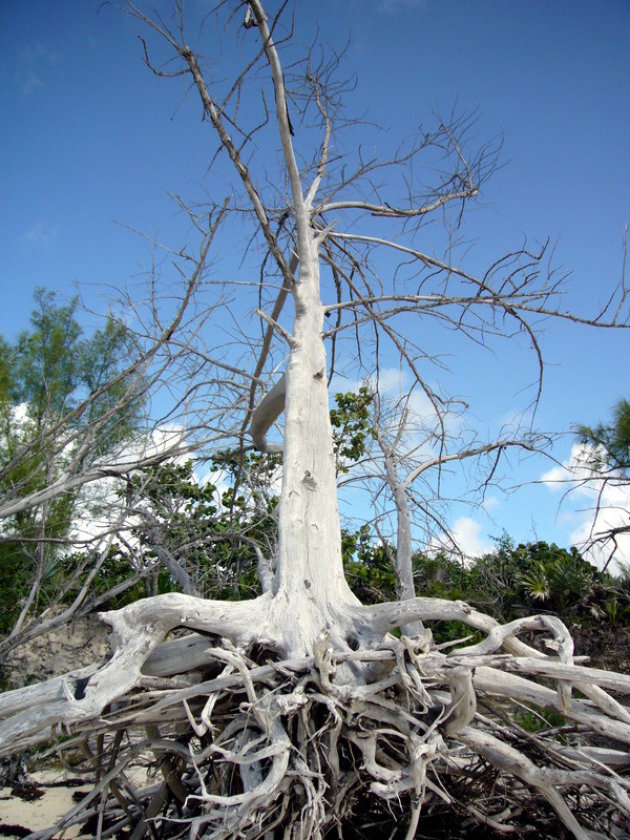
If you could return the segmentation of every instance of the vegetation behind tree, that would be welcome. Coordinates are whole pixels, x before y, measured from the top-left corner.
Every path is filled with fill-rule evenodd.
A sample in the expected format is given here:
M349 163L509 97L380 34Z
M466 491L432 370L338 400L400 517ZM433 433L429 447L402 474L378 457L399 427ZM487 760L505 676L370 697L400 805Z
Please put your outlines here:
M37 289L30 329L23 331L13 343L0 336L0 498L7 500L43 491L62 478L70 460L80 461L82 465L94 464L108 451L130 439L139 429L145 402L140 388L137 398L127 396L138 384L119 374L139 352L132 336L121 322L109 314L103 326L86 335L78 320L78 298L60 304L53 293ZM0 633L18 632L30 612L35 614L50 603L66 599L81 581L86 552L72 549L72 535L80 542L83 535L77 533L80 518L87 519L98 514L98 498L88 504L80 488L57 493L38 504L3 519L0 534L0 595L3 605L0 621ZM86 410L76 411L84 403Z

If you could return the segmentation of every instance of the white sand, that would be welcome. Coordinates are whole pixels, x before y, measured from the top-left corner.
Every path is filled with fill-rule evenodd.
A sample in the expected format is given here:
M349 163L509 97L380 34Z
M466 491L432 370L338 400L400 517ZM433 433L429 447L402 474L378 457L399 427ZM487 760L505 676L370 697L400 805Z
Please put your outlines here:
M88 792L91 788L89 783L84 786L78 787L62 787L44 788L44 794L41 798L31 801L25 801L16 796L12 796L10 788L0 788L0 825L18 825L36 831L51 827L57 820L76 805L73 799L74 792ZM28 779L44 786L53 782L63 781L69 776L60 771L41 771L31 775ZM79 826L73 826L60 835L66 838L80 838Z
M27 780L41 786L44 794L41 798L31 801L25 801L11 794L11 788L0 788L0 825L15 825L27 828L31 831L40 831L51 827L77 804L72 797L75 792L88 793L93 787L89 781L80 786L64 787L47 787L47 785L78 778L77 776L62 770L42 770L28 774ZM127 768L126 776L136 788L143 788L155 781L148 778L146 768L134 765ZM74 825L63 832L55 832L55 838L90 838L93 836L80 834L80 825ZM0 840L15 840L16 835L0 835Z

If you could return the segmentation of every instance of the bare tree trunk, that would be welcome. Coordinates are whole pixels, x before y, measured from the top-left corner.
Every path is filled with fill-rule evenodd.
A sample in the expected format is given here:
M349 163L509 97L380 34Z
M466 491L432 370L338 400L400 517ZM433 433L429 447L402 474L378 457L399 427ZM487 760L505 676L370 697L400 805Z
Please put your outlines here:
M399 480L393 449L386 444L377 419L376 424L376 434L378 442L384 457L385 469L385 479L393 495L397 516L397 539L394 560L396 587L396 592L398 600L408 600L416 597L415 585L413 577L411 519L408 498L405 485ZM408 635L422 635L425 631L422 621L414 621L403 625L401 629ZM404 418L400 428L404 428Z
M337 501L335 461L328 397L325 349L322 335L323 313L319 289L319 268L315 242L308 242L308 255L300 254L300 274L294 290L296 313L286 385L283 478L279 518L279 548L274 584L273 622L287 637L287 653L297 655L312 652L314 642L321 633L335 631L340 615L346 613L349 606L358 606L359 602L352 593L344 576L341 551L341 534Z
M337 642L345 645L343 627L349 624L338 620L351 607L361 606L347 584L343 571L333 438L329 412L326 358L322 329L324 312L321 300L318 250L320 239L312 222L312 203L326 168L330 130L326 129L317 175L305 197L294 152L283 72L264 9L258 0L253 0L250 7L254 13L272 74L279 132L290 185L297 237L296 249L300 275L291 285L295 309L293 335L286 337L290 345L290 357L286 376L283 473L279 520L279 543L270 619L290 655L312 653L315 641L327 630Z
M408 498L404 488L396 475L395 463L392 457L391 452L384 450L386 474L386 478L394 499L397 517L397 539L395 559L396 591L399 600L414 598L416 594L413 577L411 521Z

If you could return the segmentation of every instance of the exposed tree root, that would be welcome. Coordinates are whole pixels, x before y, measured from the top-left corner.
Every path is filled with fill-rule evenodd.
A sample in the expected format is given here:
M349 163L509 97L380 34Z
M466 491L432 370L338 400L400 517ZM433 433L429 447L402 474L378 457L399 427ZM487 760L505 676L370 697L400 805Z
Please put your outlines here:
M464 605L424 598L401 604L361 608L347 618L353 628L353 645L341 646L324 631L315 642L311 656L285 658L281 641L270 638L273 598L227 605L171 595L138 603L105 617L114 628L114 655L100 670L85 669L44 685L5 694L0 701L2 751L6 755L35 744L57 741L56 749L82 751L85 772L94 773L95 789L55 826L34 836L48 839L70 825L88 820L95 836L233 838L407 837L422 836L436 818L445 826L454 815L464 837L480 824L488 836L623 838L630 832L629 710L605 691L630 694L630 677L574 664L570 636L559 620L541 615L501 625ZM429 632L421 638L396 637L383 632L394 618L461 620L486 632L482 642L436 647ZM144 790L132 784L126 773L130 765L151 759L154 774ZM196 637L160 644L167 631L181 625L222 637ZM536 715L540 725L527 732L522 724ZM533 647L516 637L527 632ZM555 731L548 718L564 721Z

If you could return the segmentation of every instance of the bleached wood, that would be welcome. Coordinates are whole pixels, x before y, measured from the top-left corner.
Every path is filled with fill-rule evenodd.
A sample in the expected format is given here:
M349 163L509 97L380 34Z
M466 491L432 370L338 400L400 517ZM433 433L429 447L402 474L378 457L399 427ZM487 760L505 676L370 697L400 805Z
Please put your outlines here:
M97 717L106 705L135 686L140 679L143 665L155 647L171 629L182 626L230 638L234 644L246 645L263 636L268 610L268 596L247 602L212 602L176 593L167 594L139 601L115 611L100 615L113 628L112 643L114 651L112 658L93 674L79 692L75 675L52 681L52 687L45 684L42 690L45 701L38 697L37 702L0 722L0 755L17 748L22 749L45 740L51 726L58 724L68 725Z
M286 386L284 373L278 381L257 406L252 415L250 426L250 434L257 450L268 453L282 453L284 447L280 444L267 442L266 435L272 425L284 410Z

